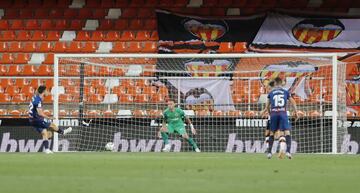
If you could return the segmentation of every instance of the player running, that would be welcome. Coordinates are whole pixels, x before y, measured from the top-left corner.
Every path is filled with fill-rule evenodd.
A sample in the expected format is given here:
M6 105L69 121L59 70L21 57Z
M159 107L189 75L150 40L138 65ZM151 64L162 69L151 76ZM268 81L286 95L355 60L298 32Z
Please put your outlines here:
M183 110L179 108L175 107L175 105L174 101L170 100L169 102L168 100L168 107L163 113L163 121L162 126L159 131L164 142L165 146L163 149L164 152L169 152L171 147L169 143L168 138L169 138L167 133L173 133L175 132L181 135L192 147L194 151L199 152L200 152L200 150L195 142L187 133L185 129L184 122L184 118L186 121L188 125L189 123L191 130L192 134L196 135L196 131L191 122L189 118L185 116L185 114Z
M59 128L49 120L53 118L51 118L44 114L42 107L42 101L45 95L49 94L48 93L45 86L39 86L34 96L33 96L29 106L29 112L28 110L30 126L31 124L36 130L38 132L41 134L43 141L43 145L45 149L44 151L47 155L48 154L54 153L49 149L49 143L48 139L52 137L52 132L47 130L49 128L61 134L66 135L66 134L71 132L72 128L70 127L64 130L63 130Z
M292 157L290 153L291 145L291 140L290 131L291 127L287 113L286 107L288 99L292 105L295 112L295 117L297 120L298 116L297 108L295 100L291 97L289 92L281 87L282 85L282 79L278 77L274 81L274 87L268 95L268 101L265 108L261 114L264 115L269 111L270 113L270 127L269 146L267 150L267 157L270 159L272 156L271 150L273 145L275 132L278 132L280 146L279 153L279 158L285 158L285 154L290 160Z

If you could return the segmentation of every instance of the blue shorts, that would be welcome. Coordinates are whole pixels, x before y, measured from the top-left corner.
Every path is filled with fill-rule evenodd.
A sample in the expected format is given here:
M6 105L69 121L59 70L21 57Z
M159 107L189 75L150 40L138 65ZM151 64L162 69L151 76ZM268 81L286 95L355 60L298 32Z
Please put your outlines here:
M51 123L51 121L47 119L29 119L30 125L34 127L37 132L41 133L44 129L48 129L50 127Z
M271 115L270 126L270 130L273 131L282 130L280 131L289 130L291 129L291 125L290 124L289 119L286 112L272 112Z

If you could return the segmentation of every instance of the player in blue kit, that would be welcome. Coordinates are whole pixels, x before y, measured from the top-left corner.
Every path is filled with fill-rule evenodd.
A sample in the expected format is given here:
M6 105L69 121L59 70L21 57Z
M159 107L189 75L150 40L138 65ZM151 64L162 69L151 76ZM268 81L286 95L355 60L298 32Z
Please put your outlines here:
M64 135L71 132L72 128L70 127L64 130L63 130L59 128L49 120L53 119L44 114L42 107L42 101L44 97L44 96L48 94L45 86L39 86L34 96L33 96L29 106L29 112L28 110L30 126L31 124L36 130L38 132L41 134L43 140L44 152L48 154L54 153L49 149L49 143L48 139L52 137L52 132L46 129L50 129L54 131Z
M279 158L285 158L285 154L290 160L292 157L290 153L291 145L291 140L290 131L291 127L287 113L287 100L291 103L295 112L295 117L297 120L298 116L297 109L295 100L291 97L289 92L281 87L283 82L281 78L277 77L274 81L274 87L268 95L268 101L265 108L262 112L262 115L266 114L266 112L270 112L270 127L269 146L267 150L269 160L272 156L271 150L273 145L274 139L274 135L277 131L278 134L275 136L280 136L279 139L280 146L279 153Z

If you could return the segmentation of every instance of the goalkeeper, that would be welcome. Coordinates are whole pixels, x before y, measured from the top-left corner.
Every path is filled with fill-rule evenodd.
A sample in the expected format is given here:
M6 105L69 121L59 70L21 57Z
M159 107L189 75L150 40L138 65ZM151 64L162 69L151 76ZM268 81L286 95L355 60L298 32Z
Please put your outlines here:
M170 100L169 102L168 100L168 108L165 109L163 113L163 121L162 126L159 131L164 142L165 146L163 150L163 151L168 152L170 151L171 146L169 143L168 137L168 133L173 133L175 132L181 135L192 147L194 151L199 152L200 152L200 150L195 142L187 133L185 129L184 123L184 119L186 120L187 124L189 124L190 125L192 134L196 135L196 131L191 122L189 118L185 116L185 114L183 110L179 108L175 107L175 105L174 101Z

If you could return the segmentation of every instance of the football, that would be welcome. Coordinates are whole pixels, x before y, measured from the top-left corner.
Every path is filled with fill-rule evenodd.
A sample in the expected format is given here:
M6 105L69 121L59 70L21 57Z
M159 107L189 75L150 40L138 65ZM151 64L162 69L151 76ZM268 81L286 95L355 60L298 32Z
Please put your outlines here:
M113 142L109 142L105 145L105 149L108 151L113 151L114 149L114 143Z

